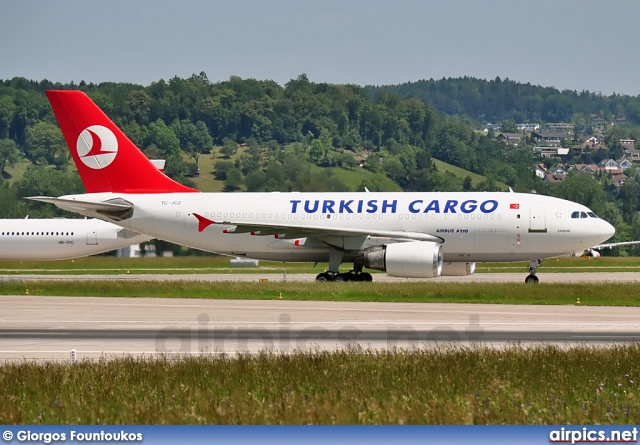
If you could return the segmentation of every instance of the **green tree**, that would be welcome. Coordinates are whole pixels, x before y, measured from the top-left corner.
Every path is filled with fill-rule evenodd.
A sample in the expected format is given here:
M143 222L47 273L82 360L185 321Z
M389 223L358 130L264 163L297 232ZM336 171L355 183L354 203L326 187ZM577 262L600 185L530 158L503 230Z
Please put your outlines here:
M638 208L638 197L640 186L639 188L638 183L634 178L630 178L620 187L620 194L622 198L622 207L623 219L627 224L632 225Z
M224 160L216 162L214 175L217 180L226 180L228 172L235 167L233 161Z
M464 178L462 185L463 191L471 191L473 186L472 182L472 178L468 175Z
M347 152L343 152L342 154L341 152L340 158L341 166L351 169L352 169L360 164L358 162L351 153Z
M14 117L16 113L17 107L10 96L0 96L0 138L5 138L9 136L9 130L13 121Z
M16 144L13 140L9 139L0 139L0 174L4 175L6 166L12 166L19 161L21 153Z
M149 125L149 136L150 140L149 142L154 144L163 152L164 156L168 158L172 154L178 153L180 150L180 142L174 131L168 126L165 123L162 119L159 119Z
M241 171L238 168L234 167L227 171L226 178L224 185L225 191L235 191L240 189L244 182L244 178Z
M23 207L28 203L24 200L19 200L16 194L16 190L12 187L10 188L6 183L0 183L0 201L2 204L0 207L0 218L22 218L28 215Z
M195 125L190 121L184 120L174 122L171 127L179 139L182 150L188 154L195 162L196 168L199 168L199 159L201 155L210 153L213 145L213 140L204 122L198 121Z
M515 121L510 119L502 122L502 124L500 128L500 131L506 133L517 133L518 131L517 125Z
M147 124L150 110L151 106L151 99L147 93L143 90L134 90L129 93L127 97L127 101L136 121L140 124Z
M65 171L44 166L32 165L26 169L24 176L13 185L17 197L38 196L59 196L73 194L79 194L84 192L84 187L77 172L75 171ZM30 201L23 203L25 215L33 217L50 217L68 215L73 215L54 206Z
M237 149L237 144L232 140L228 138L224 138L223 145L220 150L221 154L223 154L225 158L229 158L236 153Z
M396 181L404 176L406 172L400 160L393 156L388 156L383 160L382 167L386 175L392 180Z
M317 164L318 164L327 157L327 150L326 148L320 139L313 139L311 142L311 146L309 151L309 155L312 160Z
M603 190L598 181L594 180L592 176L574 171L570 171L565 180L555 186L551 190L554 195L558 197L585 205L598 214L604 209L604 205L606 201L606 194Z
M32 161L49 163L61 167L66 167L68 160L68 149L61 132L58 126L48 122L42 121L26 129L26 133L27 155Z

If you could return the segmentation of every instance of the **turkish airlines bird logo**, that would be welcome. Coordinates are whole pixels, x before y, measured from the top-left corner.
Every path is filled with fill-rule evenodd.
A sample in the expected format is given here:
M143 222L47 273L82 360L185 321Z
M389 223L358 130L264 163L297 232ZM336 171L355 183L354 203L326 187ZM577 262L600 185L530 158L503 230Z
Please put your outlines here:
M116 137L110 129L100 125L92 125L83 130L78 137L76 146L78 155L83 163L88 167L94 169L103 169L112 163L115 159L118 149L118 142Z

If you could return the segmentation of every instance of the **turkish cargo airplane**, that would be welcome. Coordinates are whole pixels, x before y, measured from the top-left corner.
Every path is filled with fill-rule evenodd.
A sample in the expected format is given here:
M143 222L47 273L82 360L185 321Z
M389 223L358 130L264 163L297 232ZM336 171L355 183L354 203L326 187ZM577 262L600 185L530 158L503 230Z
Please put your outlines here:
M97 219L4 219L0 220L0 260L61 260L82 257L109 251L142 242L149 241L152 237Z
M63 209L112 222L128 229L194 248L228 255L287 262L329 262L329 271L318 275L318 281L371 281L371 274L363 272L364 268L386 271L389 275L410 278L427 278L442 275L467 275L473 273L476 262L496 261L507 262L529 260L530 272L524 281L537 283L536 271L542 259L581 252L601 243L614 234L614 228L582 205L553 197L505 192L461 193L236 193L201 193L178 183L159 172L126 136L82 91L46 91L88 194L57 197L33 197L29 199L53 203ZM338 273L342 262L353 262L353 271Z

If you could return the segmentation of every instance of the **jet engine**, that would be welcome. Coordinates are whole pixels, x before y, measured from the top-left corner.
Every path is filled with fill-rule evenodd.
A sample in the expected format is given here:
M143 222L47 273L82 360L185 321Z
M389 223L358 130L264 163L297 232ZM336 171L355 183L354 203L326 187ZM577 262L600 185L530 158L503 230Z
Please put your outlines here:
M371 269L386 271L388 275L392 276L410 278L429 278L441 276L443 264L443 252L442 245L438 243L423 241L418 242L403 242L393 243L383 246L375 246L365 250L363 260L364 266Z
M475 272L476 264L475 262L448 262L444 263L442 271L442 276L466 276L471 275Z

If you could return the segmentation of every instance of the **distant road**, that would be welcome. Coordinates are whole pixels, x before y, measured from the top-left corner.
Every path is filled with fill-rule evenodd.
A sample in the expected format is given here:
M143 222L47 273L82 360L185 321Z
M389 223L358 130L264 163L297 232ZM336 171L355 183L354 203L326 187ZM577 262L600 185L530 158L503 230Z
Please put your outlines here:
M0 296L0 360L68 360L73 348L79 359L122 356L126 354L151 357L164 353L174 357L194 354L251 353L266 349L282 352L337 349L351 346L366 348L423 348L438 345L485 345L502 347L508 344L600 345L640 341L640 307L537 306L480 304L388 303L264 300L223 300L144 298Z
M230 274L132 274L110 275L92 274L74 275L22 274L0 275L0 280L42 280L46 281L65 280L137 280L170 281L178 280L193 281L230 281L257 282L262 279L270 281L281 281L285 278L282 273L277 274L267 273L234 273ZM640 282L640 272L583 272L579 273L537 273L541 283L573 283L596 282ZM437 282L512 282L517 283L524 282L527 273L484 273L461 277L442 277L435 279L411 279L390 277L385 274L374 274L374 282L407 282L414 281ZM316 274L286 274L286 281L310 282L315 280Z

